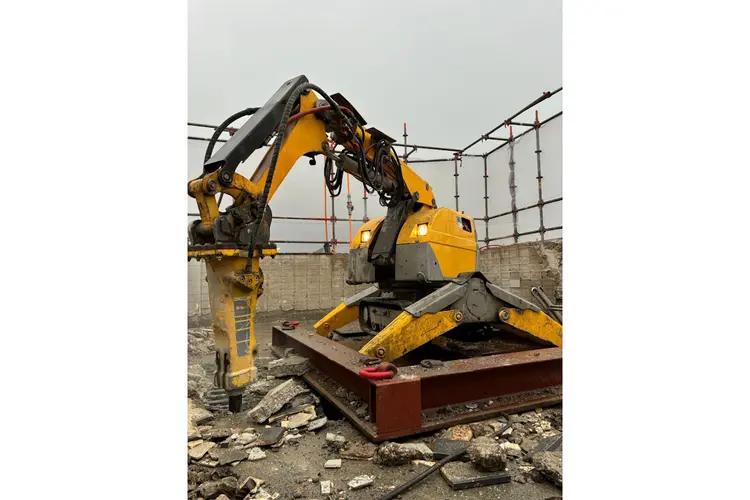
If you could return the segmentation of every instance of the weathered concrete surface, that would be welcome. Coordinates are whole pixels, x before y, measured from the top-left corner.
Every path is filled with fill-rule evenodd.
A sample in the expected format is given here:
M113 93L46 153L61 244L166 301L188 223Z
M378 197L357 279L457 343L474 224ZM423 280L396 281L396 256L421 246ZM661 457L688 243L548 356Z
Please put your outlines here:
M257 309L259 313L277 313L295 311L330 310L347 297L367 288L367 284L354 286L345 284L348 254L313 254L309 255L283 254L273 259L263 259L261 265L264 275L264 293L259 299ZM550 297L562 303L562 239L547 241L544 246L535 242L506 245L481 250L479 257L479 270L495 284L525 299L534 302L529 290L534 286L542 286ZM208 292L205 280L205 264L193 260L188 263L188 310L193 323L210 324Z
M363 450L364 459L356 460L345 456L350 448L369 448L371 444L346 420L328 414L328 420L322 431L307 432L300 428L300 432L287 431L286 435L296 439L288 439L277 433L277 446L271 449L265 448L266 458L256 461L242 460L236 466L228 465L222 466L205 455L200 461L206 464L191 463L188 467L188 484L189 498L207 498L197 494L196 489L202 484L209 481L216 482L230 475L242 481L249 476L262 478L265 482L252 499L270 499L276 493L279 500L286 498L322 499L320 484L324 481L332 481L334 498L339 498L338 492L344 490L347 498L377 498L422 470L426 466L409 463L402 466L381 466L367 459L368 453ZM543 500L561 496L561 490L538 472L530 462L509 458L509 471L513 465L532 468L528 481L522 483L514 479L511 483L494 485L468 490L453 491L441 474L433 474L404 496L414 500L432 500L436 498L456 500L467 500L475 498L501 498L509 500ZM245 413L231 414L226 409L214 411L214 419L201 428L201 432L215 428L230 428L237 437L220 446L237 447L237 441L243 433L253 432L259 435L269 432L284 433L277 421L271 429L258 424ZM271 324L260 323L255 326L260 357L270 357ZM189 358L192 373L205 372L206 383L210 384L214 362L212 354L197 359ZM375 476L374 484L360 491L348 491L347 483L357 476L366 475ZM345 449L338 452L327 448L325 438L328 432L341 436L348 444ZM539 419L534 418L535 424L518 424L520 435L537 441L545 437L533 431ZM282 319L299 319L307 329L320 317L304 313ZM326 460L339 458L344 462L340 469L324 469ZM544 409L540 416L550 421L554 429L561 423ZM262 398L246 394L249 409ZM423 439L430 447L434 446L435 435L425 435ZM258 375L259 380L265 380L267 368L260 368ZM224 492L229 498L243 498L248 494L239 492L234 496ZM616 484L611 491L601 491L603 498L616 491ZM247 452L258 444L254 442L242 447ZM192 369L198 361L204 370ZM280 384L283 380L275 379L273 383ZM299 401L296 396L292 401Z
M308 372L312 367L308 359L300 356L291 356L289 357L281 358L268 363L268 375L276 377L301 376Z
M408 443L404 444L392 442L383 444L379 447L375 456L375 462L382 465L393 466L406 464L416 459L432 459L433 453L431 449L422 443Z
M532 458L532 463L542 475L551 481L557 486L562 487L562 452L541 452L536 454Z
M266 394L260 403L248 412L248 415L257 422L261 423L265 421L294 397L310 390L304 384L295 379L291 379L277 386Z
M498 442L491 438L487 437L480 437L473 440L467 449L467 453L471 462L480 470L491 472L505 469L507 460L505 450Z

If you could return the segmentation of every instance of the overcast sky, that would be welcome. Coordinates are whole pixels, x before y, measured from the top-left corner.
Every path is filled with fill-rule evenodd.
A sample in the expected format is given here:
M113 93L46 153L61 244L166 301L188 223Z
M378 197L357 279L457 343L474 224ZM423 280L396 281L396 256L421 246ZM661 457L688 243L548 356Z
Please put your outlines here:
M284 81L302 73L329 93L342 92L370 124L400 140L404 121L408 124L409 142L461 148L543 93L562 85L562 14L560 1L488 1L466 0L460 2L392 1L370 2L234 1L189 0L188 120L216 125L240 109L262 105ZM271 204L275 215L323 215L322 166L309 167L305 159L296 166ZM459 183L461 208L474 217L483 215L481 160L466 160ZM438 163L415 168L435 187L439 205L454 207L452 164ZM274 239L324 239L323 225L276 221L271 232ZM491 205L501 207L507 204L507 154L491 161ZM206 142L189 141L188 176L193 178L200 173ZM561 93L538 107L542 119L562 109ZM362 217L362 189L360 183L352 182L354 217ZM544 151L561 149L561 122L553 134L545 133L543 142L555 141L554 148L542 146ZM259 161L256 155L237 170L248 176ZM559 170L560 154L545 159L543 166ZM342 195L336 202L337 216L345 216L346 196ZM451 156L419 150L411 159ZM383 214L376 202L368 202L368 216ZM348 239L348 224L338 224L338 239ZM285 247L284 251L312 251L314 246ZM190 135L210 136L209 130L190 128ZM478 144L476 152L481 153L498 143ZM508 228L507 221L496 221L498 227ZM192 199L188 211L198 211ZM507 234L491 228L492 235ZM478 224L481 239L484 224ZM496 135L507 135L502 128Z

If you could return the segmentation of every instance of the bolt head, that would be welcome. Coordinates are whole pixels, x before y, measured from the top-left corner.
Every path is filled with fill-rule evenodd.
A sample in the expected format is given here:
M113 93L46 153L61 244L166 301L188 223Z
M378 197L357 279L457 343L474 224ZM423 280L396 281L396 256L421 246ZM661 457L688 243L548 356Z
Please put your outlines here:
M376 349L376 353L377 357L382 358L385 356L386 352L384 348L383 347L379 347Z

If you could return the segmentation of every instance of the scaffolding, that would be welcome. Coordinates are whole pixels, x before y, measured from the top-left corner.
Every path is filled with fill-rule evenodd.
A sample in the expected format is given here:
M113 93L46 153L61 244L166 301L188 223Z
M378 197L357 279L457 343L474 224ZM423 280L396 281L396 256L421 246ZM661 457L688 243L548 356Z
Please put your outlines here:
M406 123L403 128L403 143L395 143L393 147L404 148L401 158L406 164L436 163L453 163L455 210L460 211L459 180L464 158L481 158L483 163L484 216L473 215L474 220L484 222L484 238L477 239L484 242L483 248L495 247L492 243L512 239L513 243L518 243L520 238L527 236L537 236L543 244L547 233L562 230L562 223L545 227L543 207L562 202L562 195L545 200L543 191L541 128L562 116L561 110L540 121L538 110L534 110L534 122L515 121L517 118L562 91L561 87L553 91L546 92L464 147L460 148L409 144ZM334 198L324 186L324 204L323 217L305 216L274 216L273 220L290 220L314 222L325 222L325 240L271 240L277 244L312 244L321 245L325 252L335 253L337 245L350 243L353 238L353 222L367 222L367 191L363 189L363 218L352 218L351 183L347 172L347 217L336 218ZM536 184L535 188L536 202L517 207L516 147L521 138L534 133L534 145ZM494 214L489 213L490 192L488 185L488 160L504 149L508 151L508 191L510 198L510 210ZM538 228L531 230L519 231L519 214L533 210L538 212ZM511 217L512 233L495 236L490 236L490 221ZM410 155L420 150L451 153L450 157L423 159L410 159ZM336 222L348 222L350 240L337 240ZM478 145L490 141L500 142L497 146L483 153L474 153ZM216 130L216 126L188 121L188 126ZM210 141L205 137L187 135L189 141ZM500 137L493 135L502 129L507 130L507 137ZM228 128L223 132L233 136L237 128ZM199 217L198 213L188 213L188 217ZM217 142L227 142L221 137ZM519 133L514 135L514 127ZM329 195L330 199L330 217L329 212Z

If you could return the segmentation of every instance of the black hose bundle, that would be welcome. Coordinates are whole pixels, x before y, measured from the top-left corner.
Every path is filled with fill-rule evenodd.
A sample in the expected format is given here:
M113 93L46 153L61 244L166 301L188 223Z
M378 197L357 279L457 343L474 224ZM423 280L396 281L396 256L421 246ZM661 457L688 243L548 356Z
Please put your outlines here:
M339 105L325 92L316 85L309 83L305 83L298 86L289 97L280 121L277 136L273 148L271 159L263 192L258 201L258 214L264 213L273 177L286 130L288 121L294 108L297 104L297 101L304 91L311 90L316 91L322 98L326 100L333 110L342 117L342 122L348 126L351 131L351 124ZM249 243L248 261L246 267L246 272L251 272L251 260L254 253L254 248L262 217L258 216L254 224Z
M217 127L209 141L204 157L204 163L208 162L212 155L216 143L221 135L233 122L242 117L251 115L258 111L260 108L256 107L254 108L248 108L232 115L223 122ZM224 195L223 191L220 195L217 206L220 206Z
M214 147L220 136L233 122L242 117L251 115L258 111L260 108L254 107L256 108L248 108L234 114L228 118L217 127L209 141L204 158L204 164L212 157Z
M342 188L344 171L341 169L334 166L334 163L332 158L327 157L324 164L324 177L327 189L333 198L340 194Z
M373 186L380 196L380 203L382 206L391 207L395 206L404 196L405 186L402 174L401 165L397 155L392 145L382 139L376 144L373 160L373 169L375 173L376 182ZM390 165L396 178L396 191L392 193L388 193L385 189L386 169Z

